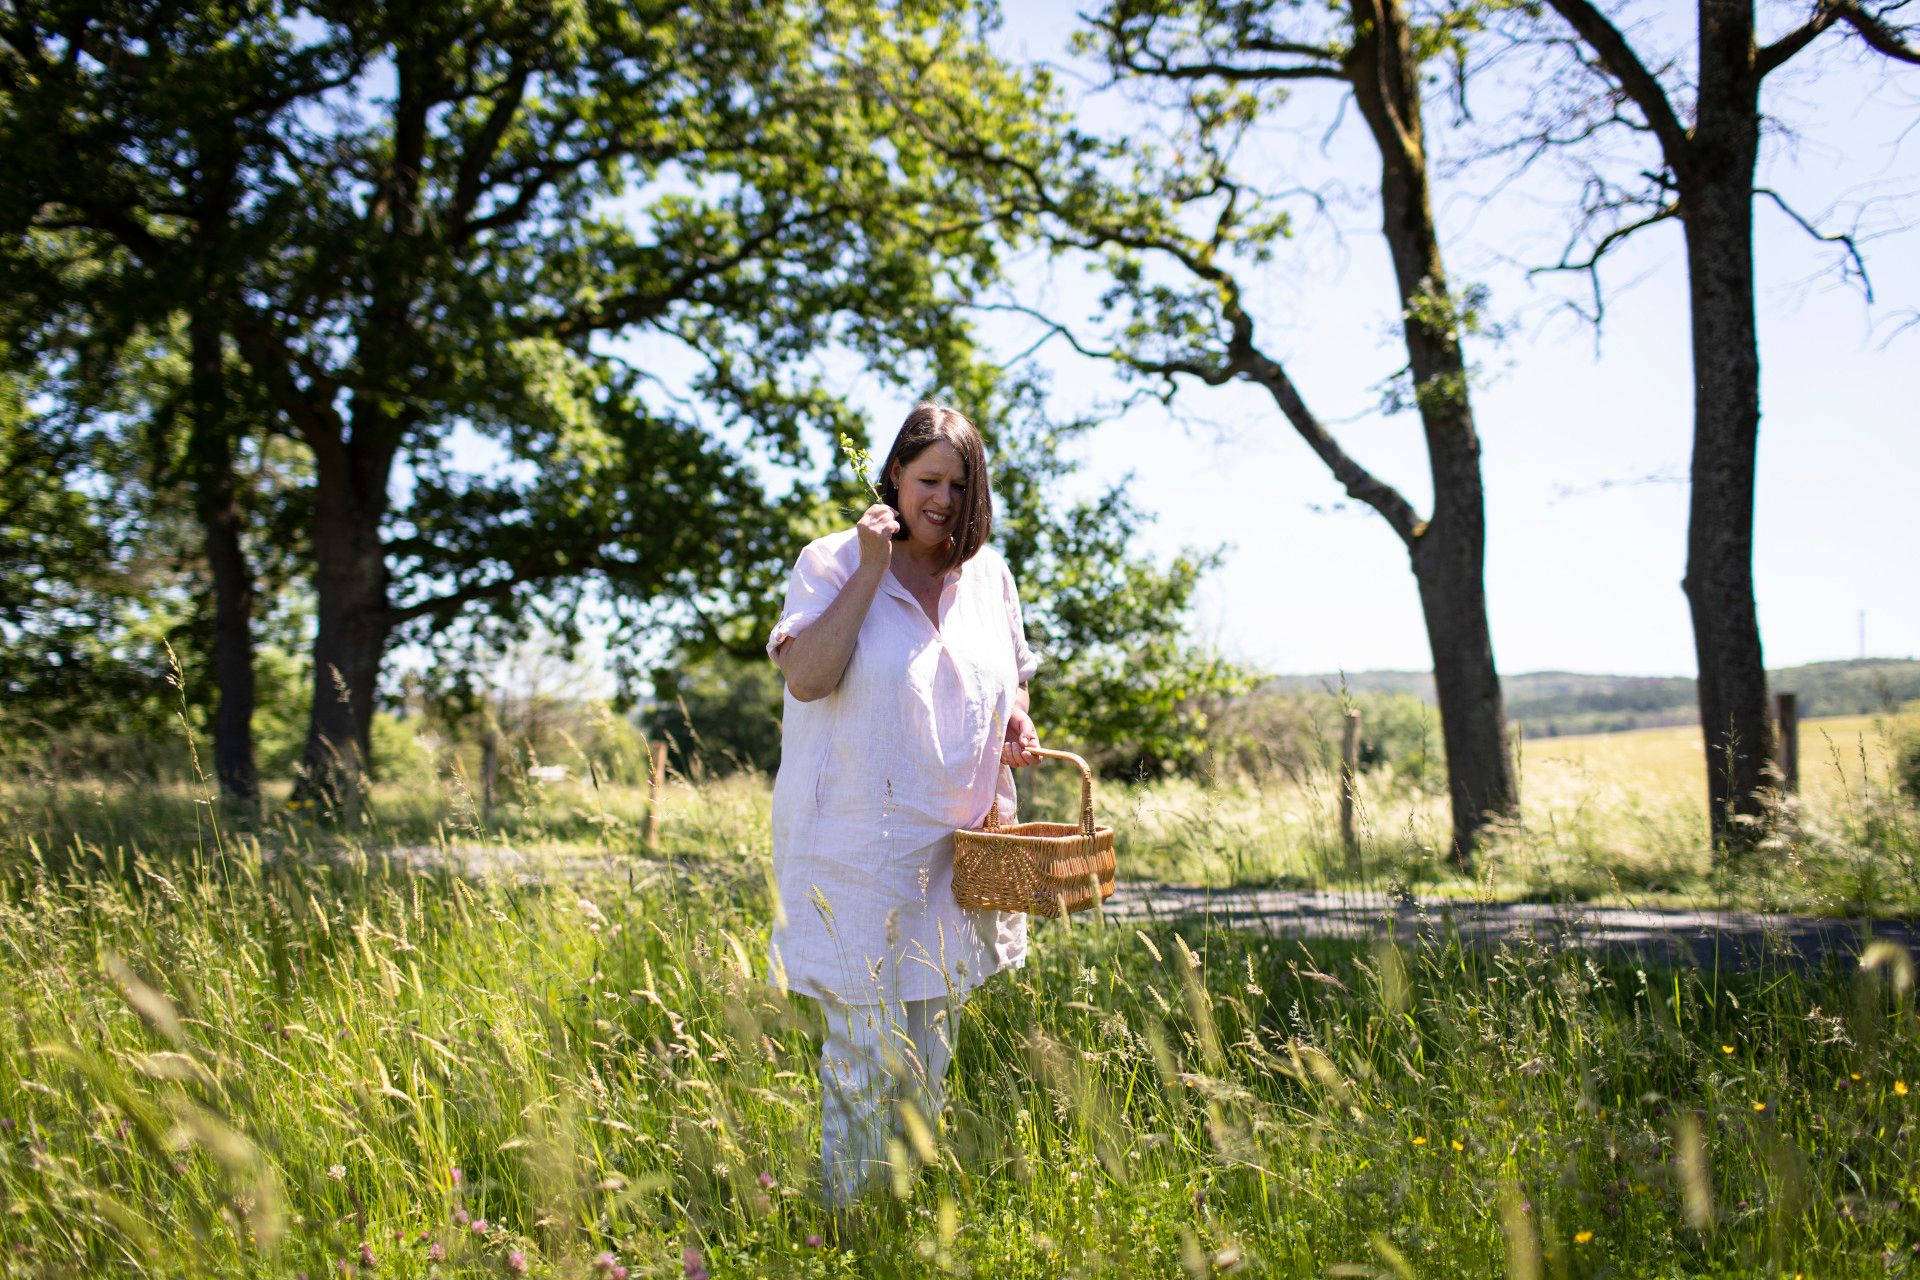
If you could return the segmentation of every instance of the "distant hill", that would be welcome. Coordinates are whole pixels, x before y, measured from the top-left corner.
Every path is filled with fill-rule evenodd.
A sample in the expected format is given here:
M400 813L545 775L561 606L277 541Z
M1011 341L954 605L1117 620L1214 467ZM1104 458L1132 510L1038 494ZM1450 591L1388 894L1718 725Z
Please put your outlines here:
M1561 672L1536 672L1502 676L1509 719L1520 724L1525 737L1545 737L1697 723L1695 680L1685 677L1649 677ZM1920 660L1879 658L1816 663L1770 671L1770 688L1798 693L1803 717L1877 713L1920 698ZM1431 673L1396 671L1345 672L1345 687L1355 692L1410 694L1430 704L1435 701ZM1321 691L1340 688L1342 675L1274 676L1273 688Z

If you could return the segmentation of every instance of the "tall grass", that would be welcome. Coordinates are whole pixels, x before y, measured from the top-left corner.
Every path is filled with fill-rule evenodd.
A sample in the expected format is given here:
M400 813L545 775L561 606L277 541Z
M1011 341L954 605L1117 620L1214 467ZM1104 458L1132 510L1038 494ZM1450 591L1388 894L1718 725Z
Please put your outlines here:
M0 976L9 1033L0 1048L0 1266L19 1276L396 1275L903 1275L1876 1275L1920 1263L1920 1185L1914 1179L1920 1047L1910 959L1887 951L1868 969L1659 972L1515 947L1491 953L1441 943L1292 945L1193 926L1118 927L1089 917L1039 927L1028 968L993 980L962 1009L951 1107L932 1134L900 1144L895 1181L843 1222L816 1208L816 1016L767 985L764 793L747 784L679 784L662 856L639 855L632 808L575 795L553 838L487 836L424 815L341 839L292 815L261 839L214 830L207 807L97 793L93 828L50 836L64 809L20 807L0 844Z
M1303 888L1368 889L1444 896L1682 904L1717 903L1834 914L1920 911L1920 800L1900 783L1895 756L1902 724L1882 717L1803 723L1801 790L1776 800L1771 836L1754 855L1731 865L1715 859L1710 845L1698 729L1684 728L1526 742L1522 751L1522 810L1518 819L1491 830L1470 877L1449 865L1450 818L1444 793L1385 767L1360 774L1357 784L1357 848L1347 849L1338 826L1338 775L1328 759L1283 771L1103 782L1098 809L1119 831L1117 850L1126 876L1220 886L1266 884ZM1025 774L1023 811L1068 815L1077 809L1076 781L1062 770Z

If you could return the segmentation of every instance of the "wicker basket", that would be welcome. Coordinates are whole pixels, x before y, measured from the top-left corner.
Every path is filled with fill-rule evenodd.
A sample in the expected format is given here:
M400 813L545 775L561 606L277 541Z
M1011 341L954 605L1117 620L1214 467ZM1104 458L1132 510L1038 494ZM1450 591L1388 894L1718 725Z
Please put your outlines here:
M1112 894L1115 886L1114 828L1095 825L1092 796L1092 770L1082 758L1070 752L1036 748L1038 755L1074 762L1082 773L1081 824L1030 822L1001 827L996 801L980 828L956 831L953 885L956 900L967 908L1024 912L1049 918L1092 908Z

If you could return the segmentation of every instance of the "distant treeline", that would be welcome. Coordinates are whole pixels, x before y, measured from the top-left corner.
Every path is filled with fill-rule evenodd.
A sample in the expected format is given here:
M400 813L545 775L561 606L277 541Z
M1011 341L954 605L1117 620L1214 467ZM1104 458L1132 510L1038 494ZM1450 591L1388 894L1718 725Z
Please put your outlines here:
M1507 714L1527 739L1698 723L1698 707L1694 680L1686 677L1648 677L1560 672L1539 672L1503 676ZM1769 685L1775 691L1797 693L1802 717L1868 714L1891 710L1920 697L1920 660L1876 658L1815 663L1769 671ZM1432 705L1435 696L1431 673L1396 671L1345 672L1344 683L1353 693L1408 693ZM1338 690L1342 675L1275 676L1271 684L1279 689Z

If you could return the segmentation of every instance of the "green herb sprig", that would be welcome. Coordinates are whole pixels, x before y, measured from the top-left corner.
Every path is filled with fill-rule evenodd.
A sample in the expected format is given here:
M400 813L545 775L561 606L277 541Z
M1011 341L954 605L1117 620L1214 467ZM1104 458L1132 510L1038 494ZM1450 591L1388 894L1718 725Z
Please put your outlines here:
M859 445L848 435L840 434L839 441L841 449L872 497L876 504L883 500L872 479L875 467L872 453Z

